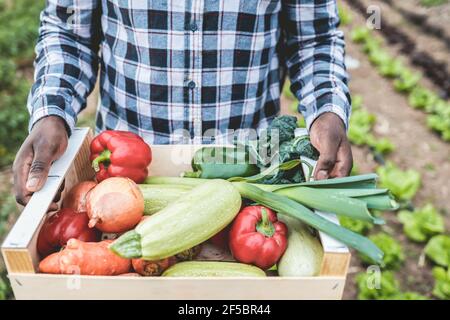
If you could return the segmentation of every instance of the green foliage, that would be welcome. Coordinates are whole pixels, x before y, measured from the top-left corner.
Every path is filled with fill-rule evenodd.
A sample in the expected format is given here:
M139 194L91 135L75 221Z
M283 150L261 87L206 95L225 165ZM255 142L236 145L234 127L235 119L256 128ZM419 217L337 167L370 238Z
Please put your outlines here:
M339 221L342 226L354 232L365 235L369 230L373 228L373 224L367 221L359 220L350 218L350 217L340 215L339 217Z
M378 274L374 273L360 273L355 277L358 290L358 299L361 300L427 300L428 298L415 292L408 291L403 293L400 289L400 286L393 273L389 271L384 271Z
M28 117L28 113L26 109L26 102L29 89L31 84L20 71L25 68L31 68L34 55L34 47L38 35L39 13L44 8L44 1L26 0L21 1L10 1L1 3L3 7L0 11L0 167L10 164L13 160L18 148L27 135Z
M387 154L395 150L395 146L389 138L385 137L380 138L376 138L372 135L367 136L367 144L373 149L377 152L381 154Z
M403 230L407 237L413 241L422 242L428 240L432 236L444 232L445 228L443 219L439 212L434 208L432 204L428 204L423 207L414 210L414 212L403 210L398 213L398 217L399 221L403 224Z
M387 269L396 269L401 266L405 258L405 256L401 245L399 242L389 235L384 233L380 233L372 235L368 238L384 252L383 261L384 267ZM368 264L372 264L373 262L371 259L363 255L359 255L362 261Z
M283 96L290 100L298 101L297 100L297 99L292 92L290 88L290 82L287 80L286 80L283 86L282 93Z
M425 247L425 253L428 258L437 264L445 267L449 267L450 261L450 236L446 235L437 235L432 237L429 241Z
M351 39L356 43L365 43L370 37L371 39L371 34L369 29L365 27L355 27L351 33Z
M444 268L440 267L434 267L432 271L433 276L435 280L433 291L432 290L433 295L441 299L449 300L450 298L450 269L449 267L446 271Z
M399 285L393 273L389 271L385 271L378 274L360 273L356 276L356 280L358 291L358 300L389 300L400 293ZM379 286L376 285L379 280Z
M398 59L392 58L386 61L380 65L379 65L378 69L380 74L385 77L392 78L399 77L402 73L404 69L403 65L402 64Z
M6 272L1 272L0 275L0 300L4 300L8 299L12 297L12 291L8 279L7 281Z
M421 75L417 73L414 73L408 69L403 69L401 73L398 78L394 81L394 87L396 91L408 93L412 91L417 84L421 78Z
M347 10L342 7L343 6L338 6L338 13L340 20L341 25L345 26L346 25L350 24L352 22L353 18L352 14Z
M419 294L415 292L408 291L406 292L401 292L392 296L390 299L391 300L428 300L428 298L426 296Z
M438 6L444 4L448 2L448 0L421 0L420 3L424 6L429 7Z
M353 29L351 36L352 40L356 43L362 44L362 51L367 54L370 62L375 66L380 74L388 78L394 78L393 85L396 91L408 94L408 100L410 105L415 108L424 110L429 114L427 117L427 125L433 130L438 132L444 141L450 141L450 107L447 102L439 98L438 95L425 88L418 85L421 75L412 71L406 67L402 65L401 61L390 55L390 53L382 47L382 41L375 37L370 29L363 27L358 27ZM392 146L383 144L378 149L383 150L384 153L389 152ZM360 135L364 132L357 131L351 134ZM378 146L371 146L376 150ZM359 142L359 144L369 144Z
M410 200L414 197L420 186L421 180L420 173L412 169L404 171L397 167L391 162L387 162L385 166L382 166L377 169L377 173L380 178L380 186L384 188L388 188L392 193L398 200Z
M409 103L412 107L420 109L424 109L428 111L432 111L435 103L436 103L438 99L437 95L432 92L429 90L419 86L416 86L411 92L408 98Z
M369 136L377 117L363 109L358 109L353 111L350 120L349 124L348 137L351 143L358 145L367 145L367 137Z
M283 115L274 118L270 125L268 129L268 135L272 140L271 134L275 131L278 135L280 146L284 142L290 141L294 138L295 134L295 130L297 127L297 119L295 116Z

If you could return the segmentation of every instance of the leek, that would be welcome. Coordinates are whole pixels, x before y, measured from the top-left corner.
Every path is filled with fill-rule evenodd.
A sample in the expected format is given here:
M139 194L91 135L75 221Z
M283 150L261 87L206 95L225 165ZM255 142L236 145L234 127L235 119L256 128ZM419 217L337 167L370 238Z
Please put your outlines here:
M316 214L301 204L295 201L278 194L264 191L253 185L243 182L236 182L232 184L238 189L242 197L246 198L268 207L278 212L300 220L314 228L323 232L360 252L369 257L374 261L381 264L382 263L383 253L376 245L367 238L355 233Z

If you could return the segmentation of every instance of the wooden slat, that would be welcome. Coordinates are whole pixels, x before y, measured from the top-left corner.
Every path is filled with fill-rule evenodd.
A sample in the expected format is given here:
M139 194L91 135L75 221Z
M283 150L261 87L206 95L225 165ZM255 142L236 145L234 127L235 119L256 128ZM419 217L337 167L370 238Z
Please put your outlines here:
M10 274L10 279L17 299L112 299L120 300L127 299L168 299L183 300L187 299L204 300L226 299L230 300L257 299L255 300L268 299L278 300L283 299L341 299L345 283L345 277L315 277L293 278L270 277L264 278L177 278L155 277L128 277L57 275L38 274L34 275L18 274Z
M6 266L8 271L14 270L15 272L28 273L34 273L35 271L34 265L28 250L24 249L2 249L2 252Z
M38 262L38 258L36 250L36 243L38 232L50 205L58 191L64 179L69 171L74 168L74 178L69 180L67 188L70 188L74 183L78 182L78 176L92 175L92 169L86 169L89 164L87 160L89 150L89 142L92 136L89 128L76 128L69 139L67 151L56 161L52 165L46 182L41 190L33 194L28 204L24 209L6 238L2 246L2 250L7 267L9 272L35 272ZM73 163L79 163L78 168L75 168Z
M345 277L347 273L349 266L351 257L350 253L337 253L325 252L323 258L321 267L320 276L341 276Z

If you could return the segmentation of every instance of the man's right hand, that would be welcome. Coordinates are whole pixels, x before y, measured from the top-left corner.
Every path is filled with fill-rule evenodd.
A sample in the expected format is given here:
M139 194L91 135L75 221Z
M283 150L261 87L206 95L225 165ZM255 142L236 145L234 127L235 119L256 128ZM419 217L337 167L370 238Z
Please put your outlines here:
M46 181L50 167L53 161L57 160L66 150L68 142L68 136L65 124L63 119L57 116L48 116L38 121L33 128L18 152L13 165L14 183L14 189L16 200L19 204L26 206L33 193L41 189ZM52 204L51 209L57 209L56 204Z

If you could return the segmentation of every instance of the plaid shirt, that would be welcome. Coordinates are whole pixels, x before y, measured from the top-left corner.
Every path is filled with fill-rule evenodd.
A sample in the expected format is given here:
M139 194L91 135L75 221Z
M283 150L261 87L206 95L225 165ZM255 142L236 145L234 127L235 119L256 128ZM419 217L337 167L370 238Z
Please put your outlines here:
M286 65L292 85L291 89L299 101L299 110L305 118L308 129L315 118L324 112L335 112L347 125L351 108L344 62L344 34L336 29L339 22L335 0L121 0L49 0L41 16L40 33L36 49L35 82L29 95L28 106L31 114L30 129L36 121L48 115L56 115L64 118L70 130L74 127L78 113L86 106L86 100L96 81L99 65L101 100L96 121L97 130L112 129L133 131L141 135L150 143L162 144L179 142L181 130L185 130L193 140L202 141L201 135L216 129L218 137L229 129L264 128L279 113L281 76L280 67Z

